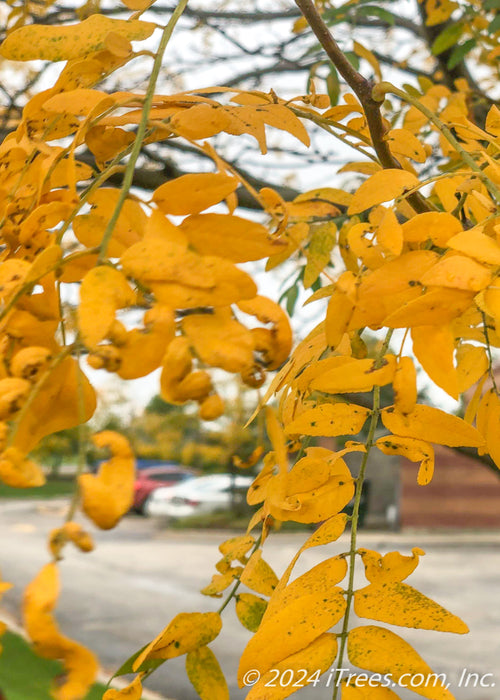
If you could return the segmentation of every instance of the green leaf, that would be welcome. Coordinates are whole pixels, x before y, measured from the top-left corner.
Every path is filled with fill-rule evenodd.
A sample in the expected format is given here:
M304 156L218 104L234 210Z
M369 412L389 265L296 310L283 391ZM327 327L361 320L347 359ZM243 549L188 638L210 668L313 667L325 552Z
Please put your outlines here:
M458 23L449 25L437 36L431 48L432 54L434 55L438 55L455 45L462 35L465 27L462 23Z
M500 9L500 0L484 0L484 9L487 10Z
M500 30L500 14L498 14L490 23L488 27L488 32L495 33L499 30Z
M476 39L470 39L465 42L456 46L453 50L447 62L447 68L452 69L462 61L465 57L477 44Z
M333 65L331 65L329 73L326 78L327 93L329 95L331 106L337 106L340 94L340 83L337 71Z
M372 5L368 5L363 7L358 8L355 15L368 16L375 16L384 21L391 26L394 26L395 22L394 17L392 13L382 8Z
M127 659L113 675L110 682L116 677L129 674L134 673L133 666L135 661L148 645L146 644ZM139 670L142 671L154 670L164 663L165 663L166 659L146 659L141 666Z

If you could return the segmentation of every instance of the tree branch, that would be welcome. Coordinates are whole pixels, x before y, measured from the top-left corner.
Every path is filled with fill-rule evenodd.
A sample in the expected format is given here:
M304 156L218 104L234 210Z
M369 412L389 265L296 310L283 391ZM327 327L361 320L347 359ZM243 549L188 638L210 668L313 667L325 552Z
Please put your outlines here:
M401 167L398 161L394 158L384 137L386 132L380 109L382 103L373 99L372 92L374 86L352 66L336 42L315 6L311 0L295 0L314 33L330 59L338 71L357 96L364 110L374 150L383 168L389 169ZM429 212L430 208L425 199L417 193L408 197L408 201L417 212Z

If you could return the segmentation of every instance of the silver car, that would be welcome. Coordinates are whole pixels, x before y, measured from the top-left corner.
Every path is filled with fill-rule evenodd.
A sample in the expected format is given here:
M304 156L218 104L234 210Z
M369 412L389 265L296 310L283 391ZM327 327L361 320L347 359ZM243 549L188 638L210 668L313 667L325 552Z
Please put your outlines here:
M245 501L246 492L253 481L253 477L227 474L214 474L207 476L190 479L184 483L169 487L160 487L153 491L148 498L144 506L144 514L149 517L165 517L175 519L188 517L194 515L205 514L228 510L233 502L240 503Z

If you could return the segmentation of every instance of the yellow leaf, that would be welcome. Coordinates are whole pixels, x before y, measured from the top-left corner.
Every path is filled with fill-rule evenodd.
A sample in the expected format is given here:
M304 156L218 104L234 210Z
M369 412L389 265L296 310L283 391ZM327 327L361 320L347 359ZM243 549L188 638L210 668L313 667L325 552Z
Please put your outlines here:
M123 379L133 379L145 376L160 366L167 346L174 337L176 328L175 321L175 315L172 309L164 306L157 305L147 311L144 316L144 328L132 330L126 334L119 344L120 358L120 365L116 373Z
M100 169L104 169L106 162L111 160L124 151L132 144L135 139L135 133L119 128L102 126L98 124L87 131L85 135L85 141L89 149L93 154L96 160L96 164Z
M303 687L307 687L309 678L314 675L315 679L321 674L327 671L336 658L338 647L336 635L325 632L305 648L289 656L284 660L274 666L272 670L266 672L252 688L246 696L246 700L282 700Z
M390 354L384 356L383 360L379 362L370 359L354 360L338 367L325 372L311 382L311 389L333 394L339 393L371 391L374 386L382 386L392 382L396 367L396 357Z
M220 202L236 190L239 184L238 180L223 173L195 173L181 176L162 185L155 190L152 199L165 214L180 215L197 214Z
M402 227L392 209L387 209L378 224L376 232L377 240L378 244L386 255L397 256L401 254L404 242L403 238Z
M23 615L25 628L36 648L37 654L45 658L62 660L64 667L63 683L52 689L52 697L56 700L76 700L85 696L96 678L99 666L96 658L92 652L71 639L62 635L52 614L59 595L60 585L58 569L56 563L49 563L43 567L37 575L28 585L25 590L23 604Z
M455 250L479 261L480 262L497 266L500 265L500 246L496 240L481 232L481 228L477 227L466 231L459 232L447 241L447 246Z
M207 306L212 307L220 307L255 297L257 290L255 283L249 274L237 268L233 263L223 258L212 256L203 258L205 277L214 280L213 287L206 289L170 282L153 282L149 285L160 303L173 308L194 308Z
M101 14L93 14L89 17L73 25L63 26L55 26L35 24L21 27L9 34L0 47L0 55L10 60L17 61L39 60L56 61L71 60L104 49L106 45L106 39L110 31L130 40L143 40L151 36L157 25L153 23L136 20L121 20L110 18Z
M146 283L154 281L163 282L174 282L202 289L209 289L215 286L215 279L207 271L201 256L187 249L187 245L157 237L148 237L130 246L122 255L120 261L126 274Z
M251 632L256 632L260 625L268 603L265 599L250 593L239 593L236 597L236 613L242 625Z
M285 427L285 433L290 434L300 434L318 436L328 436L351 435L359 433L370 413L369 409L352 404L337 403L335 404L322 404L313 409L309 409Z
M366 670L382 674L391 674L392 681L396 683L401 679L405 687L409 687L414 692L432 700L453 700L453 696L443 685L441 680L424 661L410 645L391 631L375 626L353 628L348 634L348 655L350 660L354 665ZM420 674L425 678L436 678L435 683L412 683L412 678L421 678Z
M336 370L348 364L358 362L355 358L343 355L335 355L325 359L315 361L302 371L293 382L292 386L302 393L308 391L311 384L315 379L322 376L332 370Z
M486 449L496 465L500 470L500 401L494 389L490 389L483 397L479 408L477 426L484 436L486 441ZM484 415L484 419L480 420L479 415L479 411Z
M0 480L8 486L16 488L25 488L42 486L46 480L42 468L31 460L26 459L25 454L15 447L9 447L0 454Z
M213 575L211 582L200 591L204 595L215 597L222 597L222 591L226 590L233 582L238 574L242 572L242 567L235 567L221 574L217 574Z
M285 245L280 241L270 237L266 228L260 224L240 217L222 214L210 214L191 215L184 220L180 226L181 231L185 233L190 243L196 251L202 255L218 255L237 263L260 259L271 255L279 251Z
M10 419L18 412L25 402L32 388L32 386L27 378L13 377L6 377L0 380L0 420Z
M131 507L133 500L135 477L135 461L128 440L114 431L104 431L93 436L93 442L99 447L110 447L112 454L112 459L101 464L97 474L83 474L79 476L78 481L82 498L82 510L100 529L109 529L115 526L120 519Z
M349 327L352 317L355 305L347 293L337 286L333 292L327 308L325 328L326 338L329 345L334 349L338 346Z
M250 640L241 657L238 672L238 682L242 687L244 675L249 669L257 669L262 675L278 663L305 648L339 621L345 612L345 599L338 589L334 589L302 595L262 622L258 630Z
M331 252L335 243L336 224L332 223L323 224L318 227L314 228L310 242L307 251L307 261L304 273L303 281L304 289L312 286L323 270L331 260Z
M327 187L321 187L304 193L297 196L294 200L295 203L305 202L311 200L321 200L343 206L348 206L352 199L352 194L340 189Z
M353 51L361 58L367 61L372 68L379 82L382 80L382 76L379 63L375 55L368 49L358 42L354 40L353 45Z
M120 194L120 189L101 187L89 197L88 201L92 208L88 214L77 216L73 222L73 230L78 240L87 247L92 248L100 245L109 220L113 214ZM125 249L142 239L148 220L139 203L131 199L126 199L123 205L111 237L107 253L111 257L119 257Z
M223 674L219 664L213 652L206 646L202 646L188 653L186 659L186 671L189 679L199 696L203 700L229 700L229 691Z
M94 390L74 359L68 356L51 372L49 380L44 384L31 403L30 411L26 412L18 424L13 444L26 454L46 435L79 425L81 421L85 422L90 419L96 409L96 398Z
M53 529L50 533L48 546L52 555L57 559L66 543L70 541L74 543L76 547L82 551L87 552L92 551L94 547L93 541L90 535L77 523L73 521L68 521L61 527Z
M495 319L495 324L500 328L500 288L499 284L500 278L496 277L493 281L492 286L484 292L484 304L486 312Z
M418 178L410 172L397 169L386 169L377 172L366 180L355 193L348 209L348 214L351 215L359 213L375 205L397 198L406 191L419 185Z
M132 304L134 300L134 295L124 276L120 271L108 266L99 266L89 271L83 279L80 289L80 304L78 310L78 324L83 342L90 348L95 347L107 334L115 318L116 310Z
M415 135L410 131L406 129L398 129L390 130L385 138L392 152L397 155L402 155L415 161L421 163L425 162L427 155L423 146Z
M138 674L131 683L124 688L119 690L113 689L108 689L103 696L103 700L141 700L143 690L141 680L142 674Z
M292 346L292 332L288 316L280 306L269 298L260 295L244 301L238 301L238 307L243 312L256 317L263 324L273 324L271 329L258 329L254 330L255 349L261 353L267 369L277 369L289 356ZM260 347L259 341L263 336L264 330L266 342Z
M393 381L394 400L396 409L404 414L411 413L414 409L417 399L417 393L416 370L412 359L404 356L399 358Z
M426 286L439 285L439 286L473 291L477 292L487 287L491 279L491 272L482 265L470 258L460 255L452 255L443 258L434 266L421 277L421 282Z
M245 567L240 577L240 581L249 588L254 591L263 595L270 596L274 590L278 582L278 578L271 568L262 558L262 550L258 549L253 553Z
M186 316L182 322L182 330L189 339L196 353L202 362L210 366L222 368L229 372L241 372L253 365L253 354L254 344L251 332L234 318L229 308L216 310L211 314L194 314Z
M402 225L403 236L405 241L411 243L422 243L430 240L431 242L440 247L445 247L450 239L462 231L462 226L459 220L447 212L424 212L413 217Z
M421 462L417 479L419 485L426 485L431 481L434 471L434 451L432 445L422 440L418 440L414 438L391 435L391 436L379 438L375 444L384 454L391 455L399 454L414 462Z
M86 116L95 110L97 106L101 106L101 113L113 106L114 102L113 98L105 92L87 88L79 88L74 90L69 90L57 94L48 99L44 105L44 109L58 113L68 113L77 116ZM99 116L95 112L92 116Z
M400 626L463 634L469 631L467 627L460 619L432 600L412 587L399 581L374 583L366 587L356 590L354 596L354 611L360 617Z
M361 556L365 569L365 575L368 581L379 584L385 582L402 581L408 577L416 568L419 562L419 558L426 553L421 549L416 547L412 549L412 556L403 555L396 551L389 552L383 556L376 551L364 549L359 549L357 553Z
M190 139L194 140L208 138L228 129L232 121L230 115L218 105L208 104L195 104L194 106L177 112L174 117L170 120L169 124L175 132Z
M388 315L384 320L384 324L391 328L407 327L411 328L422 325L438 325L450 322L465 311L472 303L474 293L460 289L450 289L444 288L434 289L407 303Z
M425 405L417 404L412 412L405 415L391 407L383 409L381 415L384 426L393 433L405 437L410 437L452 447L461 446L482 447L485 443L484 439L476 429L458 417L447 413L439 409Z
M169 624L141 653L134 662L132 670L137 671L146 659L169 659L183 655L206 645L216 638L222 628L222 621L220 615L214 612L202 613L181 613L175 616Z
M454 363L455 341L454 334L448 324L441 326L419 326L412 328L411 335L413 343L413 352L425 371L435 384L444 390L453 398L457 400L459 395L458 376Z

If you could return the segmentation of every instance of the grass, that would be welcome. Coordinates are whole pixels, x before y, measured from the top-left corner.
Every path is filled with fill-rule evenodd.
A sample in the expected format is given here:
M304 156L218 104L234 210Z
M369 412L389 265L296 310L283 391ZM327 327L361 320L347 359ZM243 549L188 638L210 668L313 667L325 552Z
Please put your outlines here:
M66 496L73 493L74 489L74 481L70 478L58 478L56 479L49 479L43 486L32 488L12 488L0 482L0 499L4 498L21 499L44 498L49 498L61 496Z
M3 650L0 657L0 698L7 700L52 700L50 693L50 687L53 681L62 671L62 666L59 662L40 658L34 654L27 642L21 637L11 632L6 632L0 639ZM103 684L95 684L86 696L84 700L101 700L105 690Z

